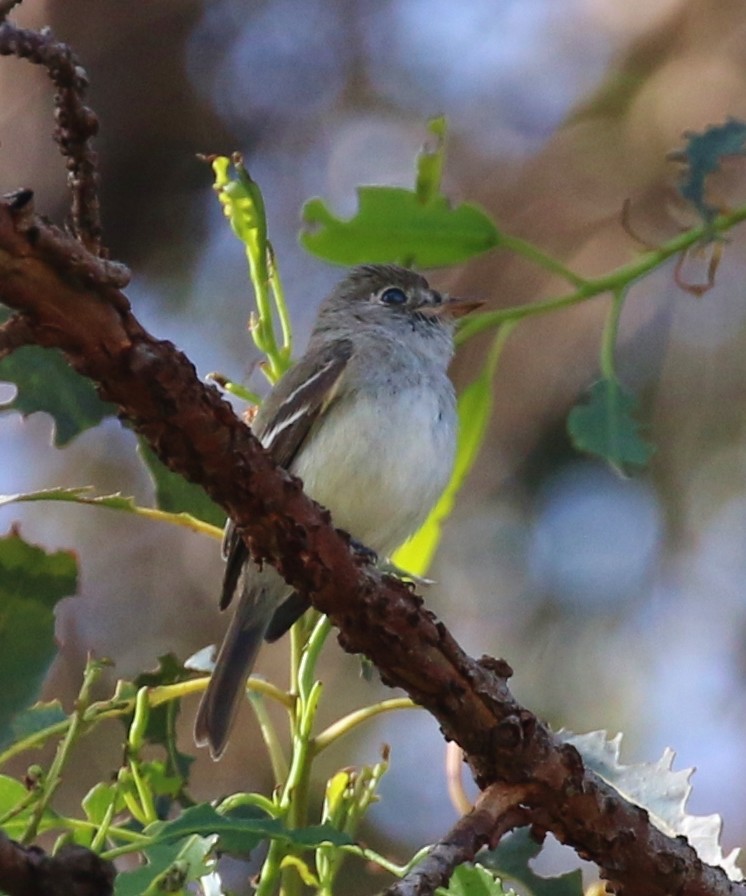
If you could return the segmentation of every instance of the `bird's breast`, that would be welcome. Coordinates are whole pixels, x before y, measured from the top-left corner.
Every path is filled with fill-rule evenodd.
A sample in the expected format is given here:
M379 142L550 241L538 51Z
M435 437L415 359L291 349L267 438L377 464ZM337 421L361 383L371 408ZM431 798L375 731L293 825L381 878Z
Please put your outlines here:
M369 397L359 393L334 405L310 435L292 466L292 472L303 479L307 493L331 511L335 526L347 531L356 539L385 557L419 527L440 495L450 476L455 449L455 404L450 381L445 381L441 389L417 387L381 391Z

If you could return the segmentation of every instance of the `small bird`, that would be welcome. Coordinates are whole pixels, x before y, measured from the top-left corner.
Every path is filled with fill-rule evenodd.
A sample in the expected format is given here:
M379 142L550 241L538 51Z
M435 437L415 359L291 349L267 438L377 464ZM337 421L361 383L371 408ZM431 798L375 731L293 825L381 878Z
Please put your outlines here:
M378 555L386 558L422 524L450 478L454 458L457 426L454 389L446 372L454 349L455 319L479 307L482 302L448 297L431 288L422 275L394 265L365 265L353 269L321 304L305 356L276 383L253 422L252 430L276 461L302 480L307 494L331 511L333 523ZM196 717L195 740L217 759L223 754L244 689L263 640L274 641L287 631L311 603L292 589L272 566L256 564L231 521L227 522L222 550L226 563L220 606L224 610L238 592L239 598Z

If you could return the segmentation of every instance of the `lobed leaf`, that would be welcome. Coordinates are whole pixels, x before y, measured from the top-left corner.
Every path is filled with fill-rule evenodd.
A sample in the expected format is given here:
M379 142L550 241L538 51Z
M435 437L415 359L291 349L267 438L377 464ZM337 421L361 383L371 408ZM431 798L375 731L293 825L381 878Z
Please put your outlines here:
M456 867L446 888L441 887L436 890L437 896L515 896L514 891L504 888L501 881L480 864L465 863Z
M525 896L582 896L583 892L582 874L579 869L555 876L545 877L538 875L530 866L530 862L537 857L542 847L532 835L530 828L521 828L504 837L496 849L480 854L480 862L503 877L509 878L521 884L521 893Z
M668 748L657 762L623 765L620 761L621 733L610 739L604 730L581 735L573 735L569 732L561 732L564 741L573 745L580 753L586 766L600 776L630 801L646 809L653 824L669 837L684 835L704 862L722 867L731 880L739 881L743 879L743 874L736 864L740 850L735 848L727 857L723 855L719 840L722 828L722 820L719 815L693 816L686 811L686 805L692 790L691 781L694 769L675 771L671 768L676 754Z
M358 213L347 221L337 218L320 198L312 198L303 206L302 217L305 227L300 236L301 244L310 252L330 262L343 265L367 263L393 263L421 268L436 267L459 263L498 245L500 241L499 232L487 214L475 205L464 203L453 208L444 196L437 194L422 202L415 191L392 187L365 186L358 188Z
M637 408L637 398L625 390L616 378L605 378L596 382L591 388L586 402L573 408L568 417L567 426L570 437L579 450L600 456L621 471L646 466L655 450L653 445L644 439L640 434L642 427L633 415Z
M79 434L97 425L105 418L116 414L116 406L100 399L90 379L84 377L71 368L59 351L35 346L23 346L0 360L0 381L12 383L17 389L14 399L0 405L0 410L17 411L25 417L37 412L47 412L54 420L54 444L58 447L63 447Z
M708 222L712 221L719 210L707 202L705 196L706 179L711 174L718 170L724 157L746 154L746 123L730 117L724 124L711 126L701 133L689 133L685 135L687 143L684 149L672 154L673 158L684 162L687 167L679 185L679 191L684 198L693 204L704 220Z

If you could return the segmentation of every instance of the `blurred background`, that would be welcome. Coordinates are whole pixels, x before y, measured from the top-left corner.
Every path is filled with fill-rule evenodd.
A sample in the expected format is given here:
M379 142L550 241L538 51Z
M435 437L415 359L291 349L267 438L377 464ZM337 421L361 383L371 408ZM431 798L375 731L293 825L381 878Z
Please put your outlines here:
M444 188L455 201L477 201L509 232L534 241L583 275L598 275L632 258L640 248L621 224L622 204L630 200L633 231L654 245L694 222L676 197L677 168L665 155L683 144L682 133L746 114L746 9L740 0L564 0L381 0L161 0L124 4L117 0L25 0L15 19L28 27L50 26L76 49L91 78L91 102L98 113L105 238L113 256L134 269L129 295L143 324L187 351L203 376L215 369L256 389L262 385L245 325L250 300L241 248L227 230L198 153L242 151L266 198L271 231L301 350L318 303L341 273L307 255L298 247L299 209L306 198L320 194L342 215L353 214L358 183L413 185L413 162L430 116L445 113L452 127ZM746 258L744 233L734 232L713 288L699 300L675 285L672 265L635 287L624 310L619 356L620 377L637 393L657 451L648 472L627 480L572 450L564 430L566 413L596 376L606 298L521 324L507 347L497 379L494 420L481 458L446 532L426 600L470 653L503 656L515 667L515 695L558 729L624 731L624 761L655 761L667 745L677 750L676 768L697 766L690 811L724 816L724 848L746 845L746 697ZM221 634L226 623L215 607L222 567L216 542L104 511L66 506L25 505L2 510L2 532L17 520L26 539L51 548L74 548L81 561L81 592L63 603L57 619L61 651L44 691L68 702L76 692L87 650L114 658L117 676L132 677L170 650L183 659ZM392 747L392 764L365 838L399 860L445 831L455 819L441 772L445 749L435 723L422 713L388 717L324 758L323 769L375 761L384 741ZM51 420L7 414L0 419L0 492L90 484L151 501L151 486L134 453L134 437L111 420L61 451L50 447ZM51 141L51 95L44 73L13 59L0 65L1 188L33 187L39 210L60 221L67 207L62 164ZM559 295L567 285L499 250L430 278L442 289L485 297L496 308ZM226 758L217 766L201 754L194 770L194 793L203 798L241 786L268 788L270 779L255 721L247 709ZM326 651L326 720L388 694L381 684L359 680L357 659L344 655L332 639ZM65 782L71 802L118 765L120 731L112 726L109 741L81 745L80 780ZM710 184L713 202L733 206L746 200L746 161L734 158ZM452 374L461 386L478 371L483 347L475 340L457 357ZM284 681L287 643L262 653L259 672ZM706 278L707 258L694 258L685 265L683 279L696 284ZM183 748L190 750L192 703L183 708Z

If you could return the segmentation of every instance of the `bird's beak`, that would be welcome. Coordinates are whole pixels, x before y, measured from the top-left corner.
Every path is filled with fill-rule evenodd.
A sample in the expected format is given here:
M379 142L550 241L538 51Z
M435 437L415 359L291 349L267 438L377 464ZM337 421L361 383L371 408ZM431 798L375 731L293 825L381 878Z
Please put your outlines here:
M482 300L444 296L441 304L422 307L417 311L427 316L438 317L446 315L455 319L462 317L483 306L486 303Z

